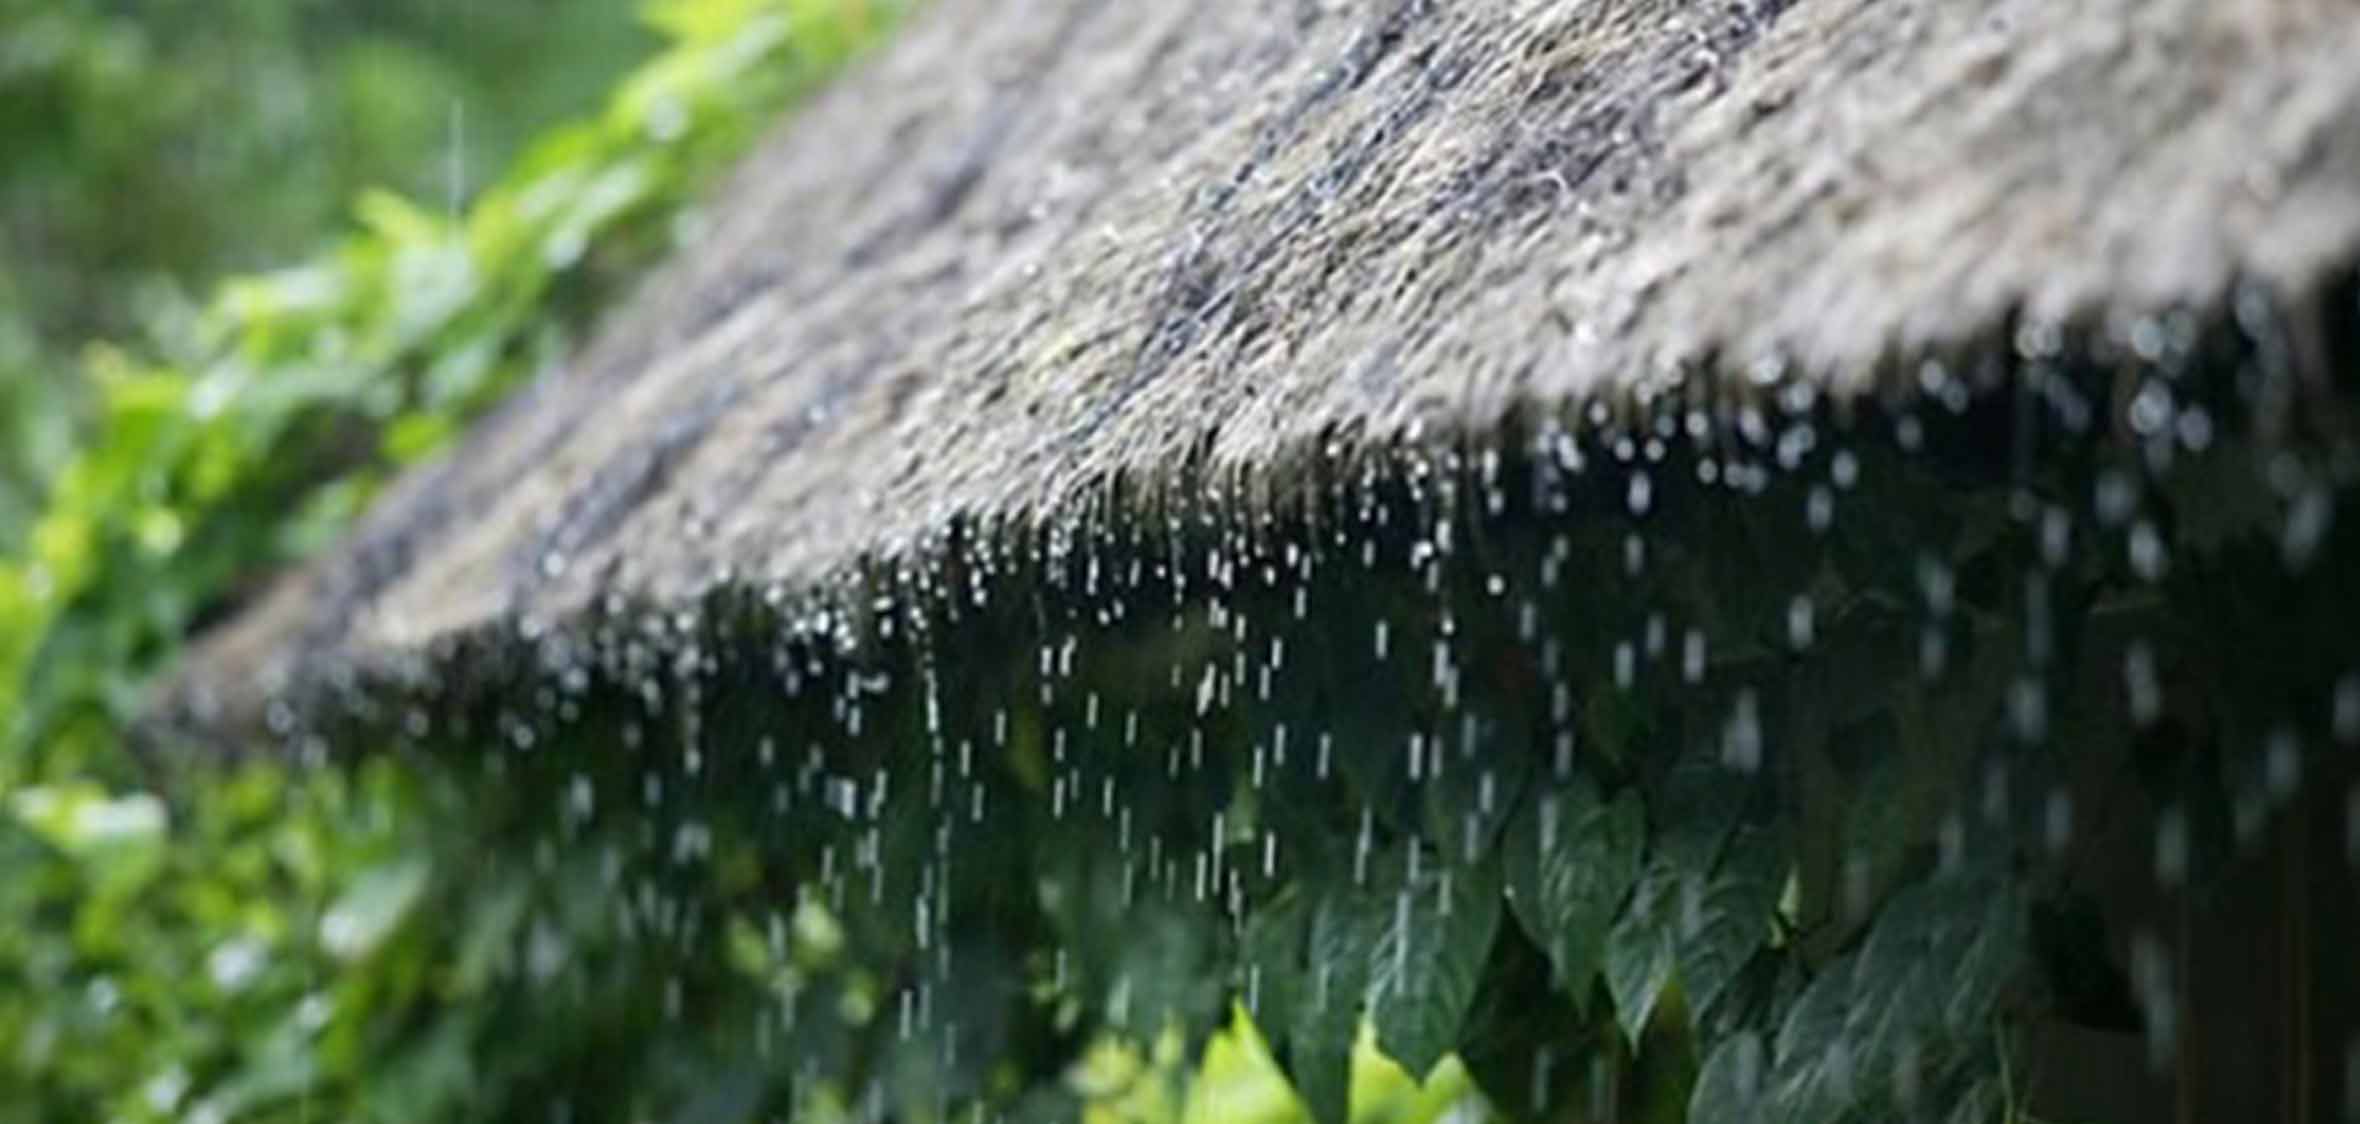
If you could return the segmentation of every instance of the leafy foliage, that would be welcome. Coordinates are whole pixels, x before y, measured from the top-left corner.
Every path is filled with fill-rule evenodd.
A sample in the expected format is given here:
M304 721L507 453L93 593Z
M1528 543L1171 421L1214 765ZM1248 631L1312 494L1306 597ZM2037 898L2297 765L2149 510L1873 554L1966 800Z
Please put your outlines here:
M803 0L682 0L650 9L670 48L623 84L600 116L550 132L455 218L379 190L361 198L358 231L309 264L227 283L151 355L111 346L91 354L92 436L69 455L21 549L0 566L0 1064L0 1120L510 1119L605 1089L621 1103L683 1103L707 1093L693 1033L650 1044L632 1033L682 980L649 970L607 987L619 955L594 854L494 862L506 813L438 776L393 764L292 774L277 764L187 771L164 800L139 789L147 774L126 750L139 692L197 622L235 602L248 584L330 539L388 473L430 454L512 385L556 360L599 302L674 239L685 205L777 106L825 75L891 18L888 6ZM15 46L140 52L154 29L69 4L7 18L37 32ZM137 78L124 60L63 55L0 82L51 82L78 107L112 103L86 83ZM160 128L205 102L173 89L123 129ZM787 968L749 952L729 961L743 971L819 971L829 957L808 940ZM266 224L299 225L286 210L257 205L245 214ZM263 90L250 71L192 78ZM347 171L375 176L377 166L325 153ZM596 1076L547 1087L572 1065ZM240 19L277 12L273 5L238 5ZM514 55L493 36L474 46Z
M386 473L431 454L511 385L558 360L585 314L622 279L673 240L678 210L783 98L807 86L882 24L885 8L814 0L744 3L712 0L653 9L676 45L624 83L602 115L549 133L455 222L382 191L361 199L361 231L310 264L225 284L195 323L156 360L103 348L91 360L100 413L93 441L66 460L22 556L0 564L0 730L14 747L0 768L35 779L80 770L103 758L134 708L139 686L193 624L273 568L317 548L351 517Z
M632 0L453 5L432 0L245 0L235 4L14 0L0 5L0 128L10 159L0 167L0 550L18 546L54 463L68 452L86 406L73 354L88 340L174 332L188 299L223 274L280 264L315 247L362 189L382 184L441 209L462 203L544 126L589 103L655 43L629 16Z
M2075 767L2119 777L2158 754L2105 702L2045 709L2147 657L2201 670L2262 576L2268 617L2309 656L2212 690L2217 714L2289 697L2322 714L2353 609L2234 530L2176 556L2170 580L2125 569L2122 517L2054 548L2037 508L2090 495L2094 437L2068 435L2042 474L1990 457L1991 419L1975 415L1826 451L1805 409L1781 436L1642 453L1629 433L1534 441L1507 481L1494 448L1337 467L1276 514L1172 497L1114 514L1078 542L967 527L937 556L826 592L718 588L697 605L602 605L551 630L467 635L431 675L285 709L267 751L347 746L361 762L294 773L272 764L193 772L166 803L137 789L120 741L139 688L195 621L234 602L239 584L329 538L387 473L433 452L497 396L551 360L614 281L671 240L683 198L775 104L862 41L884 11L805 0L699 0L662 9L679 45L622 89L603 117L547 140L457 222L380 194L363 203L364 231L313 265L231 285L163 356L99 355L105 425L64 473L24 555L0 567L0 712L10 739L0 836L1 980L0 1067L31 1118L901 1120L1426 1120L1491 1112L1543 1120L1857 1121L2010 1114L2005 1025L2041 1004L2034 908L2066 879L2050 816ZM2155 790L2191 802L2221 786L2174 762ZM1875 497L1877 518L1819 520L1837 493ZM1648 511L1615 506L1649 472Z
M1509 866L1508 899L1527 931L1542 935L1558 983L1585 995L1584 984L1600 972L1612 923L1637 880L1644 843L1644 813L1635 793L1626 791L1609 804L1584 780L1565 789L1539 795L1511 829L1507 854Z

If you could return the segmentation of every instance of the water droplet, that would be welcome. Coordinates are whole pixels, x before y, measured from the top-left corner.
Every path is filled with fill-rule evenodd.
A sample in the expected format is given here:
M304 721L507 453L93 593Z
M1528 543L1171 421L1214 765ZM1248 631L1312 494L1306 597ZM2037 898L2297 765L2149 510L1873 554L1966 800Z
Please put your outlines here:
M1813 533L1825 533L1832 524L1834 513L1834 497L1832 491L1825 485L1814 484L1808 492L1806 502L1806 524Z
M2298 573L2307 570L2332 524L2334 510L2333 495L2325 487L2310 487L2300 492L2289 506L2281 539L2282 556L2288 571Z
M2161 941L2149 932L2142 930L2132 936L2130 970L2134 994L2142 1011L2150 1064L2155 1072L2163 1073L2176 1053L2178 1008L2168 953Z
M1922 677L1930 682L1941 677L1947 669L1949 644L1949 637L1939 625L1929 624L1920 632L1919 664Z
M2293 731L2281 728L2270 735L2265 753L2265 785L2272 802L2283 807L2294 797L2301 784L2302 763L2299 743Z
M2134 573L2143 580L2150 582L2160 580L2166 569L2167 560L2161 535L2152 523L2142 520L2132 527L2128 543L2130 564Z
M2071 544L2072 518L2069 512L2062 507L2052 505L2046 508L2042 515L2040 538L2041 557L2044 563L2052 568L2062 567L2066 561Z
M2157 379L2147 379L2131 402L2128 411L2128 420L2134 432L2143 437L2152 437L2164 431L2176 417L2169 385Z
M1762 763L1762 734L1755 691L1749 688L1739 692L1724 736L1722 761L1729 768L1748 774L1758 772Z
M1904 414L1896 421L1894 434L1897 445L1905 452L1915 452L1922 446L1924 439L1923 423L1913 415Z
M1919 585L1930 612L1937 620L1948 617L1954 607L1955 589L1955 575L1948 563L1935 554L1920 554L1917 568Z
M2061 789L2052 789L2048 795L2043 810L2044 838L2051 853L2062 853L2071 843L2074 825L2074 808L2070 795Z
M2192 406L2179 415L2175 428L2176 434L2183 448L2199 454L2211 446L2214 435L2214 425L2209 412L2200 407Z
M2048 717L2047 699L2045 687L2037 678L2018 678L2011 686L2008 695L2008 711L2011 727L2020 741L2031 744L2040 741L2046 736Z
M2162 693L2151 647L2143 640L2132 642L2125 654L2124 674L2130 714L2135 725L2142 729L2150 727L2160 718L2162 707Z
M2100 472L2095 488L2093 508L2102 525L2117 526L2128 520L2138 501L2138 488L2134 479L2122 471L2110 468Z

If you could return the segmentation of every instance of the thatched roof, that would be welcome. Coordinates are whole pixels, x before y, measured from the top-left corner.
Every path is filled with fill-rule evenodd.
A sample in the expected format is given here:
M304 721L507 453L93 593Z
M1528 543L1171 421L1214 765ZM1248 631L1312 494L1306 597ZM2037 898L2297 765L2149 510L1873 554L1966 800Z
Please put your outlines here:
M1914 386L1917 361L2025 326L2067 322L2128 336L2145 313L2218 304L2240 283L2298 303L2360 246L2360 12L2329 0L1741 0L1715 4L1644 0L1205 0L1195 3L933 0L897 40L772 137L712 208L710 232L613 319L569 371L513 401L447 461L405 479L351 543L277 591L200 652L179 697L201 715L245 711L267 693L505 618L561 619L604 590L670 600L717 578L810 587L852 560L917 550L954 518L1050 520L1119 479L1148 490L1183 477L1280 488L1306 459L1422 433L1480 434L1514 413L1644 400L1672 389L1727 402L1783 375L1845 397Z

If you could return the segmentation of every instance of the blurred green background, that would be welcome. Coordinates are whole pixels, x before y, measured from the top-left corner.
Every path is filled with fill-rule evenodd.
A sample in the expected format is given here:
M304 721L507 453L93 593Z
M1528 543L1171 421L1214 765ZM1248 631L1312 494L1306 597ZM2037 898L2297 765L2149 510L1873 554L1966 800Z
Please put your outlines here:
M295 262L344 222L362 189L385 186L430 207L454 207L498 173L536 131L597 105L603 92L661 41L621 0L0 0L0 427L0 546L18 541L38 504L50 469L64 459L89 411L75 356L90 340L134 340L187 317L206 285L227 274Z

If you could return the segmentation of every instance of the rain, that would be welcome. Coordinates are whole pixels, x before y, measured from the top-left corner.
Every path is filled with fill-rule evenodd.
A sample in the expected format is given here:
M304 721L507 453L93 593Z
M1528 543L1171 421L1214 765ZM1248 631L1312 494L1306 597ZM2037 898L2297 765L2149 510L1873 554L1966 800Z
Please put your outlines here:
M533 1119L1023 1124L2293 1120L2360 1120L2360 296L2359 18L2315 4L2225 18L2201 0L1347 4L678 1L648 10L673 47L503 174L470 156L499 119L481 97L425 103L428 207L382 192L319 264L234 284L148 348L91 346L93 444L0 552L0 737L44 755L0 758L1 909L44 926L0 964L41 1006L0 1001L0 1061L125 1119L434 1118L417 1104ZM113 1050L160 1026L185 1053Z
M1205 493L1066 535L971 523L920 558L875 561L862 579L783 599L716 584L691 610L606 602L591 619L467 654L477 668L561 652L564 701L429 675L416 692L344 707L453 716L400 730L412 754L465 756L486 724L507 732L483 768L514 793L559 792L565 847L605 840L617 927L669 968L668 1015L811 1058L880 1048L891 1061L840 1093L854 1107L925 1094L943 1107L987 1096L998 1037L1087 1025L1120 1041L1206 1043L1241 1010L1311 1104L1336 1095L1361 1025L1402 1065L1463 1064L1487 1110L1517 1116L1571 1103L1618 1120L1659 1037L1701 1054L1694 1113L1720 1085L1796 1105L1882 1105L1895 1114L2003 1095L2010 996L2036 995L2048 1022L2135 1041L2147 1066L2117 1078L2048 1078L2033 1097L2103 1099L2192 1063L2178 1052L2240 962L2187 936L2184 911L2278 863L2360 859L2355 620L2339 585L2360 552L2318 449L2236 435L2250 402L2182 393L2229 433L2157 470L2136 433L2094 438L2058 391L2028 418L2003 381L1943 411L1900 419L1813 403L1757 444L1735 418L1659 403L1656 417L1700 417L1641 458L1573 427L1477 447L1401 445L1373 470L1334 461L1271 508ZM2293 483L2277 515L2207 540L2165 538L2181 498L2258 468ZM1795 1025L1836 985L1896 1029L1880 1039L1771 1040L1743 1027ZM791 983L695 952L749 919ZM2284 826L2314 815L2342 825L2328 851L2298 857ZM1531 971L1563 1009L1504 1002L1492 989ZM1987 454L2033 445L2032 476Z

